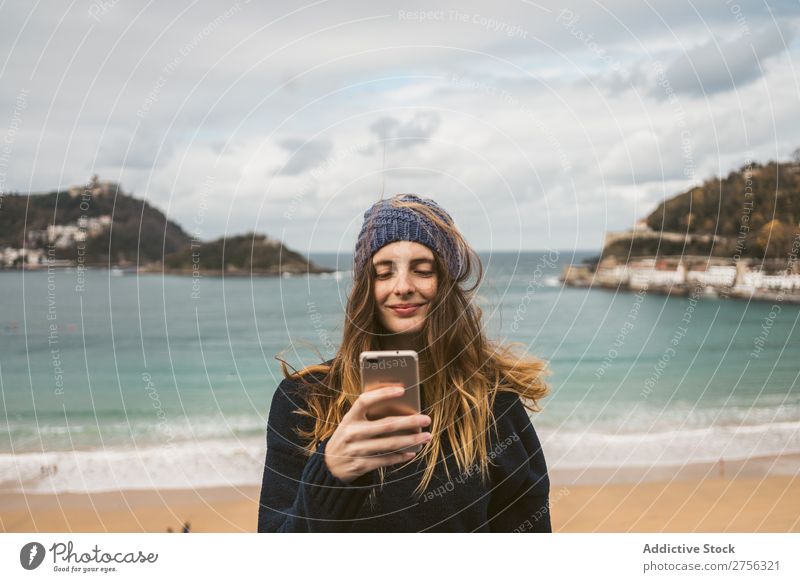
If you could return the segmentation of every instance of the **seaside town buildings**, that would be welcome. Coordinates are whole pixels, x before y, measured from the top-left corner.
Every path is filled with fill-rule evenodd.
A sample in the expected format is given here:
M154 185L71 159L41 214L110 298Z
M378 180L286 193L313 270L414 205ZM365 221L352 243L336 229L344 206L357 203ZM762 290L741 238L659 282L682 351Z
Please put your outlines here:
M0 268L20 268L23 262L27 268L38 268L47 264L47 248L52 246L57 249L69 249L75 245L85 243L87 239L94 238L110 228L111 222L111 215L101 215L103 216L90 218L82 217L75 223L63 225L48 225L47 229L27 231L26 236L27 245L23 248L5 247L0 249ZM72 264L60 260L58 264Z
M21 248L6 246L0 248L0 269L10 269L23 267L30 268L40 268L48 264L48 249L53 248L61 250L84 244L87 240L98 236L110 229L112 220L111 215L102 215L96 217L80 216L76 222L65 224L49 224L46 229L28 230L25 235L25 246ZM100 181L95 175L88 185L70 187L67 191L70 198L112 196L116 195L120 190L119 184L109 181ZM62 260L49 260L51 266L64 266L71 265L72 261Z
M661 257L635 256L622 260L612 256L605 257L595 264L568 265L564 267L560 278L567 286L584 287L595 287L636 291L643 289L676 295L688 295L694 290L701 289L704 295L711 296L774 300L800 303L800 264L797 256L790 256L784 259L772 259L760 260L741 258L737 260L724 257L682 255ZM626 239L648 237L682 241L693 236L676 233L652 231L639 222L633 230L606 234L605 244ZM713 236L701 235L707 243Z

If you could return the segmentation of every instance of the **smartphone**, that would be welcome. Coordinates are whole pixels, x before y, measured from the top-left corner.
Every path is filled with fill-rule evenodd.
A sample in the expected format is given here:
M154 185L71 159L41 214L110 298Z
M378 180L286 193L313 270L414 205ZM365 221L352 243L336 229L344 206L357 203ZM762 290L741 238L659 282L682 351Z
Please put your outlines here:
M398 416L419 414L421 410L421 399L420 395L418 353L412 350L392 350L388 351L365 351L360 354L360 363L362 392L373 390L388 386L399 385L405 387L405 393L401 396L377 403L367 410L367 419L375 420L389 416ZM391 432L381 436L414 434L422 432L422 426L415 429L407 429ZM406 451L420 451L422 444L402 449Z

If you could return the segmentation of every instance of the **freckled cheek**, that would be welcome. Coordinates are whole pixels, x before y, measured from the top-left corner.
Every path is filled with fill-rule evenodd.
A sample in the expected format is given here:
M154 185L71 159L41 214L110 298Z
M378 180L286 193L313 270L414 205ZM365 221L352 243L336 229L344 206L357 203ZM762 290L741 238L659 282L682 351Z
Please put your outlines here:
M436 282L434 281L425 286L420 288L420 292L427 298L430 300L435 296L437 287Z
M390 293L390 289L386 285L379 283L375 283L374 290L373 294L376 302L381 305L385 302Z

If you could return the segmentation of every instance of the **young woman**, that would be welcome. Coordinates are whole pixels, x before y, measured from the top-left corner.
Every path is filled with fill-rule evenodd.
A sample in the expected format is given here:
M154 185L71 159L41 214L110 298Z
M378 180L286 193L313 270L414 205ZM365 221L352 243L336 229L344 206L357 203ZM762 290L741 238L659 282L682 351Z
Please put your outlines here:
M258 517L258 532L404 532L435 531L472 532L551 531L549 508L549 481L543 452L526 409L538 411L537 402L548 393L545 362L518 354L485 338L480 310L473 299L483 275L480 260L455 227L451 216L431 199L406 194L378 202L366 211L354 254L354 284L347 303L342 344L335 358L290 374L284 361L281 365L285 376L272 399L267 431L267 450ZM364 350L417 350L420 362L421 414L368 421L365 411L377 401L397 397L403 390L391 386L361 394L359 356ZM395 430L422 426L421 434L385 436ZM400 451L421 443L424 447L417 453ZM478 274L474 285L466 287L475 266Z

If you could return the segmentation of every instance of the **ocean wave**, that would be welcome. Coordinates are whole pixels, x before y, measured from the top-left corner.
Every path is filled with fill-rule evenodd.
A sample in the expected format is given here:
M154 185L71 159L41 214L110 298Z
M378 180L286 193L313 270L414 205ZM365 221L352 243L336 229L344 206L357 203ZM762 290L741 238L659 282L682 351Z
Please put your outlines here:
M265 451L265 443L260 439L250 439L246 441L200 441L148 447L44 452L12 455L0 454L0 490L23 491L32 493L95 492L128 489L176 489L221 486L259 485L262 476Z
M578 468L623 466L669 466L782 455L800 454L800 422L780 422L760 425L728 426L717 426L702 428L682 428L676 426L673 430L644 433L623 433L611 434L588 430L580 432L575 431L542 429L538 432L550 466L563 469Z
M688 402L674 402L664 407L630 405L624 402L602 408L595 403L579 405L567 402L557 402L545 403L543 412L533 417L534 426L563 431L587 431L604 434L643 434L668 432L678 427L683 431L696 428L758 426L788 422L800 422L800 405L783 397L779 399L766 397L759 398L758 405L742 400L731 400L722 406L704 407Z
M0 453L21 453L48 450L62 450L67 448L120 447L138 445L153 445L167 441L183 442L188 441L244 438L261 436L263 441L267 425L267 419L254 414L204 415L172 420L163 423L155 422L150 414L147 418L131 417L129 421L121 420L93 422L89 419L83 419L79 422L72 421L67 425L53 420L40 422L16 420L0 424Z
M96 448L85 450L64 450L0 455L0 489L36 493L103 491L125 489L174 489L222 486L258 486L261 482L266 447L264 437L251 437L242 439L220 439L184 441L161 445ZM740 426L715 426L654 431L647 433L618 433L546 428L537 429L549 467L553 470L610 467L668 467L698 463L793 454L800 454L800 421Z

